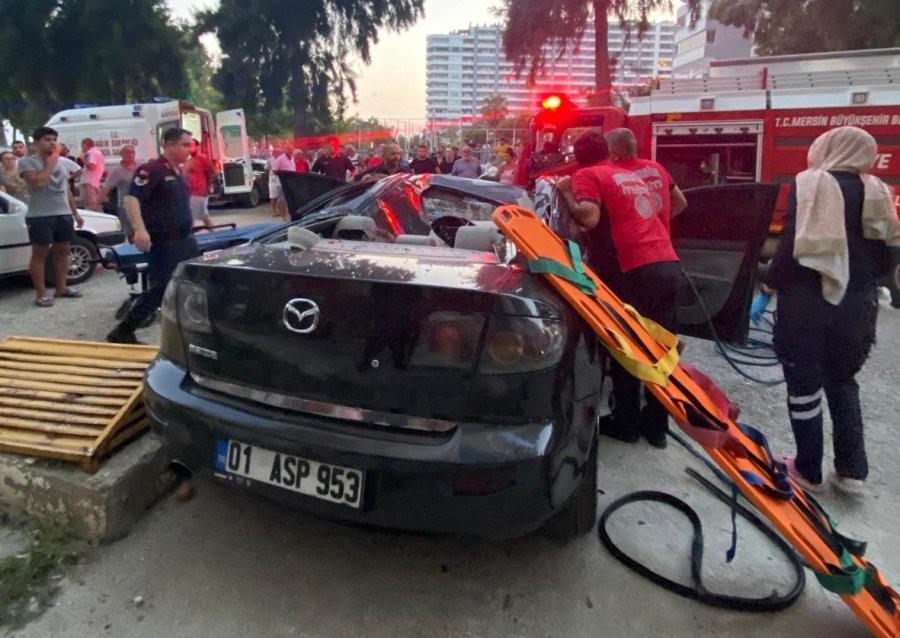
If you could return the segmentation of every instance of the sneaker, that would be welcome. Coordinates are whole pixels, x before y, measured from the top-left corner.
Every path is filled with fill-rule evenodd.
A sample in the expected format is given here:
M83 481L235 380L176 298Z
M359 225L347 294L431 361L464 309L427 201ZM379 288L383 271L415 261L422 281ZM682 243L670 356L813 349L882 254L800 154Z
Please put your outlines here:
M821 494L825 492L828 486L823 482L815 483L803 476L796 467L794 459L784 454L780 454L776 459L785 465L789 476L793 482L800 486L804 490L813 494Z
M655 423L651 425L647 417L646 409L641 412L640 427L640 432L651 446L658 449L663 449L667 448L667 443L668 415L662 423Z
M107 342L116 344L135 345L140 345L141 343L136 337L133 331L122 330L119 326L110 332L106 337Z
M620 425L612 415L600 416L598 428L599 433L614 439L628 443L638 443L640 436L636 428L629 427Z
M866 484L864 480L850 478L841 476L835 472L832 477L832 481L835 489L846 495L853 496L864 496L867 492Z
M651 446L658 449L666 449L668 444L666 431L661 433L657 432L651 433L646 431L642 433L644 437Z

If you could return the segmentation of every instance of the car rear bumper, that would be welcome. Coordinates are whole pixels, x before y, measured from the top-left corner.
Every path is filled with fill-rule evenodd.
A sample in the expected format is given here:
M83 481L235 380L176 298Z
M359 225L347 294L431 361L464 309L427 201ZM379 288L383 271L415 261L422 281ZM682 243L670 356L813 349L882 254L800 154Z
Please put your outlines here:
M306 512L341 521L416 531L467 534L492 538L506 538L527 534L541 526L566 504L580 481L583 464L591 443L552 422L520 425L463 424L447 435L411 435L371 430L365 426L245 404L195 386L182 368L160 355L147 371L144 396L154 429L167 441L174 458L197 472L209 473ZM288 490L214 471L216 444L224 438L311 460L365 471L364 497L360 509L324 501Z

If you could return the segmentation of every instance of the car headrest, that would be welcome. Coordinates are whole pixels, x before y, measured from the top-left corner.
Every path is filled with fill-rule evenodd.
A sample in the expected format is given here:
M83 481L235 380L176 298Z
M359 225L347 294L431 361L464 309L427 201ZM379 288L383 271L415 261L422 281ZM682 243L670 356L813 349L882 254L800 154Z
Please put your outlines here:
M377 235L377 227L373 218L362 216L348 215L340 220L335 227L332 236L336 239L343 239L355 241L372 241L376 239Z
M320 241L321 237L315 233L305 228L295 225L289 227L287 233L288 243L292 249L305 250L310 248Z
M485 252L490 252L494 244L501 240L502 237L497 228L493 223L486 223L460 227L457 231L454 246L455 248Z

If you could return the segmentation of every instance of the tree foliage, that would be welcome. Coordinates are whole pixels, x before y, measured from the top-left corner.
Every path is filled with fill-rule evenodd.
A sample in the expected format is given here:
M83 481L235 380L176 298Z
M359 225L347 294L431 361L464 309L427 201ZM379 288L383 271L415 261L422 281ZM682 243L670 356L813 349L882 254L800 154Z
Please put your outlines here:
M3 80L0 84L0 111L19 128L26 130L42 123L55 111L80 103L119 104L163 95L182 97L187 87L184 65L186 52L192 46L177 25L173 25L164 0L0 0L0 66L3 70Z
M198 13L198 33L216 33L223 52L222 64L213 81L223 95L224 106L244 107L251 119L264 119L286 109L291 112L294 135L306 136L331 123L333 110L348 92L355 97L354 74L349 62L354 54L365 63L369 63L371 46L377 42L380 29L401 29L413 24L423 13L423 0L241 0L222 0L218 9Z
M504 53L514 64L518 75L527 68L529 84L533 85L538 77L543 74L549 60L562 58L569 51L576 51L589 24L593 24L595 33L595 80L596 90L604 103L608 104L611 85L611 61L608 49L608 21L610 16L616 18L629 36L633 33L639 40L650 25L649 15L653 11L663 9L672 10L671 0L504 0L500 13L506 17L507 23L503 38ZM699 15L700 0L688 0L692 21Z
M506 97L501 95L494 95L484 99L481 111L484 121L490 126L496 126L500 124L509 113Z
M748 35L752 34L759 54L766 55L865 49L900 46L900 13L897 0L807 0L801 3L794 0L716 0L709 11L711 17L725 24L742 27Z

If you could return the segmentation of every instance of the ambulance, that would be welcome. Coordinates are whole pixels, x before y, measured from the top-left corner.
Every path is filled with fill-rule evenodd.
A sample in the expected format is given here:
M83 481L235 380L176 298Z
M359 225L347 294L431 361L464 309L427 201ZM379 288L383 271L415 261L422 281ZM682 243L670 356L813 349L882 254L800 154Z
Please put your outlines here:
M134 145L138 162L149 161L161 153L161 138L165 130L178 127L188 130L201 143L201 152L211 158L218 174L210 197L220 200L233 200L246 207L255 207L268 190L251 162L244 110L236 109L213 114L188 102L171 99L160 99L149 103L107 106L91 106L64 110L52 116L46 125L58 131L60 142L66 144L74 155L80 154L81 139L91 138L104 157L107 171L120 161L118 150L125 145Z
M707 78L661 78L646 96L631 98L627 111L614 107L579 108L564 96L544 95L541 111L533 117L516 180L526 186L540 174L573 172L571 143L581 131L590 127L605 132L626 125L637 136L639 156L654 159L666 167L682 190L697 186L758 182L779 184L780 192L762 259L772 258L782 230L788 190L795 175L807 168L806 154L814 138L833 127L851 125L866 129L878 141L879 153L871 172L893 187L900 212L900 48L764 57L712 62ZM894 305L900 307L900 257L897 250L889 284Z

